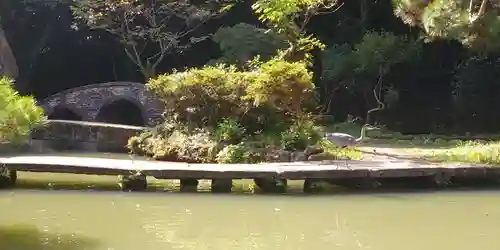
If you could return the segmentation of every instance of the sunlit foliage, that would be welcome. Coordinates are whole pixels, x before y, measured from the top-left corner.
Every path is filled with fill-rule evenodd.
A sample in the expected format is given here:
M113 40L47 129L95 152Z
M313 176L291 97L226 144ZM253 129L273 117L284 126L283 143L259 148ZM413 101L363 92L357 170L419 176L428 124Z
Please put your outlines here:
M11 80L5 78L0 78L0 142L7 143L22 143L33 129L44 124L46 120L43 109L37 106L33 97L29 96L21 96L13 89Z
M475 50L483 52L496 51L500 48L500 2L491 0L393 0L395 14L409 25L422 27L429 38L436 38L455 39Z

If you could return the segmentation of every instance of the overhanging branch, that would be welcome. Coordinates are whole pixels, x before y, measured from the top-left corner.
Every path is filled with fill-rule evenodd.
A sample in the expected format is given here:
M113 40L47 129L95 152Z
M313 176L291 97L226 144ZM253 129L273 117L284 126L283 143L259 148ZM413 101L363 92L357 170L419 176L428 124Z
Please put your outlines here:
M382 92L383 80L383 78L384 74L382 69L380 67L379 71L379 75L377 83L373 89L373 92L372 90L375 99L377 103L377 107L371 109L367 111L365 123L369 123L369 120L371 113L383 110L385 108L385 104L380 100L380 96Z
M474 10L476 6L474 3L474 0L469 0L469 7L468 11L469 17L469 24L473 24L475 22L480 18L484 16L486 12L488 0L482 0L478 11L476 12L478 13L474 13Z

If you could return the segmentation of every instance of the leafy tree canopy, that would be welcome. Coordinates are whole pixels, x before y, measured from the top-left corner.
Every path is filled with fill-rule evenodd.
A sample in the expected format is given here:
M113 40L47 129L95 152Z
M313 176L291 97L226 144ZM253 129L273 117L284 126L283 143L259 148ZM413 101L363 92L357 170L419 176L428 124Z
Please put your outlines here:
M324 45L315 37L306 33L306 26L312 17L323 14L331 13L339 2L335 0L258 0L251 6L261 21L267 24L276 33L285 35L290 46L281 54L281 58L293 61L301 60L310 58L309 52L317 47L323 49Z
M465 45L475 50L484 52L497 51L500 49L500 2L493 0L393 0L395 14L406 23L412 26L418 26L424 29L425 32L429 39L435 38L456 39Z
M398 36L388 32L367 32L358 43L353 46L346 44L332 46L324 51L323 70L323 79L327 82L328 89L333 90L339 87L347 88L351 92L358 93L365 97L365 103L370 103L372 98L367 98L373 95L378 107L368 110L366 121L368 121L369 114L375 111L381 110L385 108L384 98L388 105L390 105L397 101L398 94L392 87L384 83L384 78L394 65L407 62L413 62L417 61L421 47L421 42L402 36ZM330 109L329 104L326 104L326 110Z
M285 49L287 45L286 39L283 35L268 31L264 29L258 28L252 25L244 23L240 23L232 27L222 27L214 34L213 39L216 43L218 43L223 55L215 62L219 62L231 64L242 65L251 60L258 55L263 60L268 60L274 56L275 56L278 49Z
M163 0L150 1L138 0L76 0L73 5L73 12L76 17L86 22L90 28L104 30L116 36L121 42L127 55L139 69L147 80L156 74L156 68L166 55L186 48L195 43L205 40L207 35L197 36L193 33L209 20L222 14L232 6L224 1L207 1L202 4L196 4L189 1Z
M324 52L323 76L325 80L331 80L345 85L346 87L354 89L365 88L362 86L368 84L370 90L376 82L377 78L382 77L389 72L392 66L396 64L415 60L418 56L421 46L421 42L402 36L398 36L388 32L367 32L358 43L353 46L347 44L337 45L333 45Z

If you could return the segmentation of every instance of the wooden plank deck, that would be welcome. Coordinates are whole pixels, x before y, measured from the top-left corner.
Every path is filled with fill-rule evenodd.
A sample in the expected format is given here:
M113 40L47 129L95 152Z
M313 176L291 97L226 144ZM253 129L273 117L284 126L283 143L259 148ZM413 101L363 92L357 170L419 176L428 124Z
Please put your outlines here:
M439 172L452 176L473 175L484 176L493 174L500 177L500 168L483 165L475 165L459 163L447 164L436 164L407 161L403 160L381 161L348 161L349 168L347 168L344 161L311 162L277 163L247 164L195 164L139 160L110 159L104 158L76 157L56 156L16 156L14 157L0 158L0 163L12 170L22 171L106 175L127 175L139 171L149 176L164 179L179 179L184 178L213 179L217 178L240 179L266 177L273 177L287 179L325 178L337 179L348 178L389 178L430 176Z

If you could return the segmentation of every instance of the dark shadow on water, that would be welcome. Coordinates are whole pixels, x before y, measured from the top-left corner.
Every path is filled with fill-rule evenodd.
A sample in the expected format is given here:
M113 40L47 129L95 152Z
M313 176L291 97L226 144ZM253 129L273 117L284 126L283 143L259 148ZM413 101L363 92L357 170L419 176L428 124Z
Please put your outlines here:
M452 142L444 143L425 143L413 142L409 140L407 141L394 141L382 139L371 139L368 141L364 141L361 146L368 147L388 148L393 149L411 149L409 148L418 149L451 149L456 147L456 143L450 143Z
M68 234L57 234L44 232L33 226L23 225L11 225L7 226L0 226L0 249L3 250L90 250L94 249L99 245L99 241L96 239Z
M148 178L148 189L140 192L132 192L128 195L150 195L169 196L173 195L190 196L195 195L210 196L214 195L219 196L232 196L236 195L251 196L287 196L292 197L315 196L321 196L326 195L333 196L356 195L399 194L406 194L415 193L426 194L445 192L473 192L496 191L500 191L500 182L495 178L461 179L452 178L451 182L446 187L438 188L426 178L406 178L382 179L378 180L381 184L376 188L368 187L354 188L349 186L326 184L322 184L319 191L311 194L302 192L304 181L292 180L288 180L288 188L286 193L264 193L256 188L253 193L249 186L253 186L253 180L234 180L232 193L226 194L210 193L210 183L204 180L200 182L197 193L187 193L179 191L179 185L178 181L163 180L156 180L153 178ZM100 193L105 194L111 192L121 192L117 184L118 179L114 176L110 177L77 175L72 175L46 174L36 173L25 175L21 172L14 188L5 190L7 192L19 190L37 190L45 192L58 192L72 191L86 193Z

